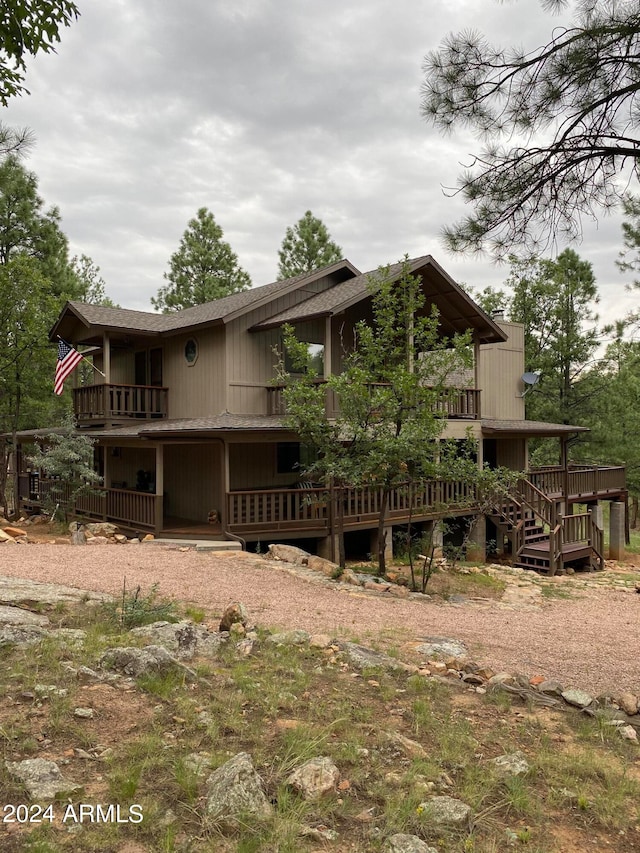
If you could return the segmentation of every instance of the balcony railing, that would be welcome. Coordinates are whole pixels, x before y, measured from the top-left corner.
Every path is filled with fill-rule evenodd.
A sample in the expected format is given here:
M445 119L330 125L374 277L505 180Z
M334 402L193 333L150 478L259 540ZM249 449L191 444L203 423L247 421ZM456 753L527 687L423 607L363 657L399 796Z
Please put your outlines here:
M480 389L471 389L444 388L433 404L433 411L448 418L477 419L481 418L480 397ZM272 415L286 415L286 409L283 392L285 385L274 385L267 388L268 401L267 406L267 414ZM340 410L333 390L327 389L326 410L330 416ZM317 384L324 384L324 380L317 380Z
M570 464L567 470L560 466L547 466L531 469L527 475L528 480L548 496L561 495L566 494L571 497L595 498L599 495L604 496L625 491L626 487L626 471L624 466L606 466Z
M74 399L74 412L78 421L92 421L110 419L139 418L166 418L168 413L168 391L167 387L113 384L100 384L73 389Z

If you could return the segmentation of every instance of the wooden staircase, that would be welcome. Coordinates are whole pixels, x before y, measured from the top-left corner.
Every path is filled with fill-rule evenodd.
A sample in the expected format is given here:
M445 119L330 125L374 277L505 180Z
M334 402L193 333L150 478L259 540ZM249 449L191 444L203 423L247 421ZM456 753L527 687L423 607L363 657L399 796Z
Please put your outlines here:
M564 572L566 566L581 567L591 571L604 569L604 555L603 532L595 523L590 513L571 515L562 514L562 501L547 496L528 480L521 479L509 499L496 506L491 517L500 532L508 537L512 545L514 567L544 572L553 575Z

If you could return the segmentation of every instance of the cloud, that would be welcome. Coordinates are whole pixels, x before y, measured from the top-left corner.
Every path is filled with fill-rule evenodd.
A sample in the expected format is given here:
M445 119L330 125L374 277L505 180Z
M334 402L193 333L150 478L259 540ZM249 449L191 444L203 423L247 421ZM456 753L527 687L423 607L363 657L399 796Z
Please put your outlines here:
M432 253L454 276L479 286L501 283L507 272L483 260L447 257L439 239L441 227L464 214L460 200L443 194L443 187L454 185L460 164L478 145L469 134L444 139L419 116L422 58L452 30L481 29L496 41L511 44L514 33L524 33L531 48L544 42L556 20L531 2L498 3L493 0L371 0L366 4L345 4L340 0L312 4L293 0L180 0L144 4L129 0L105 0L83 5L81 19L63 33L58 53L31 60L27 82L32 94L12 103L4 116L6 123L33 127L39 141L27 164L38 175L45 202L59 206L73 253L88 253L101 268L110 297L124 306L147 310L188 221L202 205L210 209L256 285L275 279L278 252L285 230L310 209L323 220L347 257L364 270L403 256ZM596 273L609 290L624 293L613 263L621 242L618 217L591 229L578 251L596 264Z

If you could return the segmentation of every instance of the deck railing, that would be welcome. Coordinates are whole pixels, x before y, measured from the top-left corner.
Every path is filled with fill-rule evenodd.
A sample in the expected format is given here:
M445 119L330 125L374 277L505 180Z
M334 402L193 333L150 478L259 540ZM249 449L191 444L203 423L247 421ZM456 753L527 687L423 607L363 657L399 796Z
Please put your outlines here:
M318 487L309 489L280 489L244 490L227 493L227 526L230 531L239 530L249 531L267 527L271 530L303 530L326 531L342 511L345 527L354 527L377 519L382 505L383 490L363 487L357 488L327 489ZM474 510L475 487L462 481L427 481L391 491L385 517L395 521L433 517L448 511Z
M113 384L98 384L73 389L74 413L79 421L96 420L103 420L107 418L166 418L168 413L168 387Z
M433 403L433 410L447 418L480 419L480 389L470 389L445 388ZM286 408L283 391L286 386L282 385L267 386L267 414L272 415L286 415ZM337 413L339 406L336 396L331 389L327 389L325 406L329 415ZM316 384L324 384L325 380L316 380Z
M156 528L162 509L162 496L151 493L124 489L106 489L98 487L92 487L76 499L76 512L81 515L122 524L152 530ZM71 488L69 484L59 479L41 477L33 472L19 475L20 498L23 504L40 507L58 503L66 503L70 500Z
M548 495L561 495L567 492L570 497L582 496L586 498L600 494L620 492L626 490L626 472L624 466L607 466L570 464L567 471L560 466L545 466L531 469L527 475L528 480L541 491Z

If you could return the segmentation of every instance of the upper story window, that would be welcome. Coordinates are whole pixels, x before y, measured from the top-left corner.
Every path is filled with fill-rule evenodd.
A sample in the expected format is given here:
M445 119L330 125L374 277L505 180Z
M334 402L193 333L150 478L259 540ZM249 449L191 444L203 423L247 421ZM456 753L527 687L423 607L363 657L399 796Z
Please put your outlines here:
M324 364L325 360L325 349L324 344L306 342L307 352L307 370L313 370L318 376L323 377L325 374ZM291 357L285 348L285 368L287 372L293 374L300 373L300 368L292 363Z
M197 361L198 355L198 344L196 338L189 338L186 342L184 348L184 357L187 365L192 366Z

